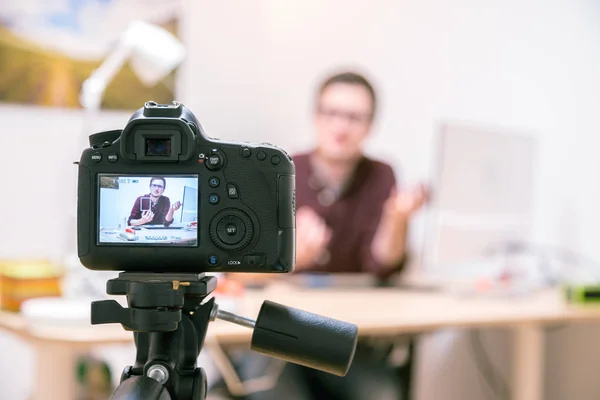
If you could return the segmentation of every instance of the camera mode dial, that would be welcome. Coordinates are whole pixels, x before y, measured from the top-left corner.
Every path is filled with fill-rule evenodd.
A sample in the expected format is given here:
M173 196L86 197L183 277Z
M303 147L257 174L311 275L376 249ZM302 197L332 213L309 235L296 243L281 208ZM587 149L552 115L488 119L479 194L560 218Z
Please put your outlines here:
M248 215L243 211L235 208L230 208L219 211L212 219L210 225L210 235L212 240L217 247L223 250L230 251L240 250L248 245L252 239L254 231L252 221Z
M111 144L120 137L122 130L112 130L108 131L105 131L93 134L89 136L89 140L90 146L96 148L103 147L105 143Z

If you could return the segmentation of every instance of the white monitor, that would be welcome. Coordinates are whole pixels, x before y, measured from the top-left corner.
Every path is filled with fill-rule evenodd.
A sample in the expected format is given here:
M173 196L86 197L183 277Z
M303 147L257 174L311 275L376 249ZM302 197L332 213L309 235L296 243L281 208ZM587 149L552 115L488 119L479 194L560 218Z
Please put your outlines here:
M437 137L432 199L426 227L426 235L423 256L423 267L429 272L457 273L457 265L466 265L481 258L486 250L499 243L516 240L528 240L531 229L532 209L536 159L536 142L533 136L526 134L473 126L445 124L440 127Z
M197 221L198 209L198 190L195 188L189 186L185 186L183 196L181 218L181 223L188 223Z

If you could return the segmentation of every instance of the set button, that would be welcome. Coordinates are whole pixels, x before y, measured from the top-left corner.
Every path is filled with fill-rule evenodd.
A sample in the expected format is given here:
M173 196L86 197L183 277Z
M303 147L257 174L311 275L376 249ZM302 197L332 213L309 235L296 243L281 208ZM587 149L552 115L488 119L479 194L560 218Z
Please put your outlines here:
M225 217L220 220L217 226L217 235L221 241L228 245L234 245L240 242L244 238L246 231L245 225L241 219L234 215L230 215Z
M225 233L229 236L235 236L237 233L237 226L233 224L228 224L225 228Z
M234 208L225 208L216 213L211 220L209 228L210 237L215 245L222 250L231 251L237 251L247 246L252 240L254 232L254 227L251 218L242 210Z

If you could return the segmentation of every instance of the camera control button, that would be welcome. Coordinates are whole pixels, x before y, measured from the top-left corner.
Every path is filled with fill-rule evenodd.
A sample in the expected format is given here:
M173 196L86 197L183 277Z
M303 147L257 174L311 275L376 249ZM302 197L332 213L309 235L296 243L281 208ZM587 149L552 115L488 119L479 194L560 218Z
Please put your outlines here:
M213 188L215 188L219 186L220 182L219 178L215 177L211 177L209 180L209 186Z
M227 186L227 191L229 198L235 199L239 198L239 194L237 188L234 184L230 183L228 183Z
M219 263L218 258L216 255L210 255L208 258L209 265L214 266L215 266Z
M250 157L252 153L250 149L246 147L242 149L241 153L242 157L247 158L249 158Z
M208 169L211 170L217 170L222 167L223 163L223 158L220 154L216 153L211 153L213 154L208 155L207 159L205 163Z
M116 140L121 136L122 130L118 129L120 130L115 130L105 131L93 134L89 136L89 143L91 147L107 147L111 145ZM108 143L108 146L105 144Z
M254 227L251 219L244 211L234 208L228 208L219 211L211 220L209 232L213 243L220 249L228 251L237 251L247 246L252 240L254 233Z
M118 161L118 154L114 152L111 153L110 152L107 158L109 162L113 163Z
M259 255L245 255L243 258L242 265L245 266L249 266L253 267L256 266L256 267L265 265L264 258L262 255L258 254Z
M94 152L91 157L91 160L96 163L100 162L102 159L102 154L99 152Z
M265 160L267 156L265 152L263 151L259 151L257 154L258 161L259 160L261 161Z
M239 217L232 215L223 217L218 223L217 228L217 235L222 242L229 245L234 245L240 242L245 237L246 229L244 223Z
M218 204L220 199L218 195L216 194L211 194L209 197L209 203L214 205Z
M237 232L237 226L234 224L229 223L225 228L225 231L227 235L231 236L235 236Z
M277 165L279 164L281 160L279 156L275 155L271 157L271 162L273 165Z

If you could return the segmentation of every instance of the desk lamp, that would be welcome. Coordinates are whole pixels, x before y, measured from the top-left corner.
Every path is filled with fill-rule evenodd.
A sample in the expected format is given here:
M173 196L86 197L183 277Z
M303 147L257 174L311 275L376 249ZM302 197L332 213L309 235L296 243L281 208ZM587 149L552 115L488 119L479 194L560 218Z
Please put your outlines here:
M103 96L106 88L121 69L128 62L135 74L145 86L152 87L163 79L185 59L186 51L179 39L163 28L140 20L136 20L131 22L127 28L120 36L114 48L99 66L82 85L79 100L84 110L81 134L77 141L76 155L80 153L82 149L89 146L88 136L96 131L94 122L100 111ZM68 276L64 285L66 297L80 297L85 294L95 296L104 293L104 284L101 288L97 283L101 282L96 272L93 278L85 279L87 275L76 254L76 201L77 195L76 178L72 189L73 201L69 211L70 222L69 227L67 257L63 261L66 265Z
M85 111L84 136L83 148L88 146L87 141L89 134L93 133L92 121L99 111L103 95L107 86L128 60L134 73L144 85L149 87L154 86L182 62L186 54L184 46L174 35L162 28L143 21L136 20L132 22L120 37L115 48L105 59L102 63L83 84L80 94L80 102Z

